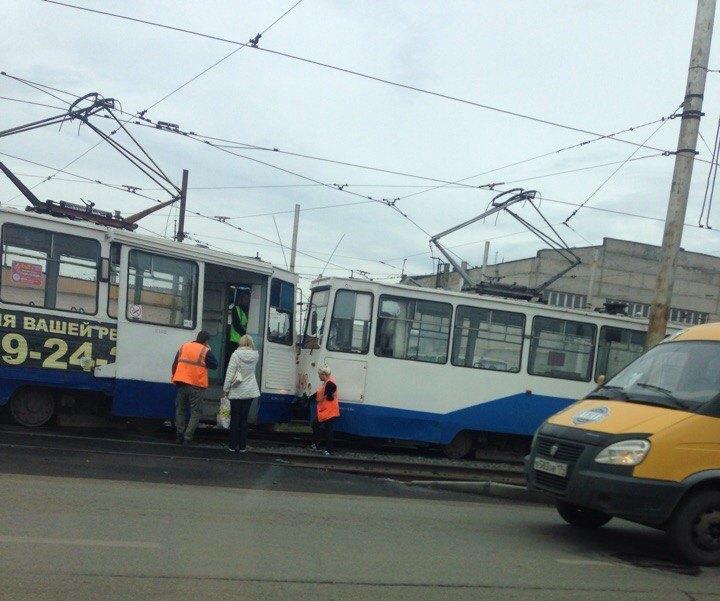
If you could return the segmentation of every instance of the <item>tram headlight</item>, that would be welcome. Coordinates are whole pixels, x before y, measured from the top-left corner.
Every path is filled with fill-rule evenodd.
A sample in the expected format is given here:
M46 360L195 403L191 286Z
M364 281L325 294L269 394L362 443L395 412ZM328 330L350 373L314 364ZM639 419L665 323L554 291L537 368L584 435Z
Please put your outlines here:
M644 439L628 439L610 445L601 451L595 458L595 462L603 464L615 465L632 466L640 464L645 458L650 449L651 445L649 441Z

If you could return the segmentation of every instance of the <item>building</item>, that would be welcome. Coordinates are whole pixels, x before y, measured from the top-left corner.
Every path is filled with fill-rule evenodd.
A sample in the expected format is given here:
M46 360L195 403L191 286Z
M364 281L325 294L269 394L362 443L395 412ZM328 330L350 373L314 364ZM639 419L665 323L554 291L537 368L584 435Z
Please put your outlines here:
M572 248L583 263L551 284L543 295L549 304L573 308L600 308L607 302L622 302L627 304L629 316L647 317L654 295L655 284L661 251L661 247L605 237L602 245ZM720 320L720 257L681 250L677 261L670 322L684 324L695 324ZM537 287L566 267L568 263L552 249L537 251L537 256L486 266L485 276L501 283ZM448 270L447 266L436 274L412 276L412 280L423 286L462 290L462 279L457 272ZM467 270L476 282L482 280L482 268L475 267Z

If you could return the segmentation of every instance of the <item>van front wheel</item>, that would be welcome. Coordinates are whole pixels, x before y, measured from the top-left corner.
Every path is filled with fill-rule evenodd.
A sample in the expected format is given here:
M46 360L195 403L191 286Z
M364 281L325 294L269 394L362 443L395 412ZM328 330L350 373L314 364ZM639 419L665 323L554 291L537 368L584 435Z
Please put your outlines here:
M713 566L720 565L720 491L707 490L697 492L685 499L676 511L670 523L667 533L676 549L683 559L694 565Z
M570 525L578 528L591 529L596 529L603 526L611 520L612 516L599 511L587 508L561 501L556 502L556 508L561 517Z

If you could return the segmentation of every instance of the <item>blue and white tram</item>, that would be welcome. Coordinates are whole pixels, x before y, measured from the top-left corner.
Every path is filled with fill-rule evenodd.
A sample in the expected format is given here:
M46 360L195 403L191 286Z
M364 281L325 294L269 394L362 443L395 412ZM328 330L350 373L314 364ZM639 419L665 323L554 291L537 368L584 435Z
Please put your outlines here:
M593 376L611 376L642 353L647 325L646 321L582 310L571 310L535 303L425 288L328 277L314 282L300 351L298 396L310 395L317 385L317 366L327 364L336 376L341 395L341 415L336 429L357 436L416 441L444 445L449 456L465 456L479 437L488 433L531 435L545 418L574 402L593 388Z
M3 208L0 212L0 241L2 256L0 287L0 407L7 405L14 420L30 427L46 423L59 411L107 411L116 416L168 419L174 415L174 387L170 382L170 367L178 347L204 329L212 334L210 343L221 365L211 373L204 409L204 418L215 418L225 369L232 347L228 332L233 306L240 303L247 316L246 332L252 335L262 355L258 372L262 395L253 413L258 423L290 420L296 382L295 329L295 275L263 261L100 226Z

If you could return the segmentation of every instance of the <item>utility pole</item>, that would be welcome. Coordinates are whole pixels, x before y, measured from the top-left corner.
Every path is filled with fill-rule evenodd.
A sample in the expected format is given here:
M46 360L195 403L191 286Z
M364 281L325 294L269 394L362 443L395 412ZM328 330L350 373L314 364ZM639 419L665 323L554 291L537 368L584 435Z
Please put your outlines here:
M488 264L488 259L490 247L490 241L486 240L484 244L484 248L482 265L481 274L481 281L484 280Z
M180 198L180 205L178 226L176 234L176 241L182 242L185 237L185 229L184 231L185 220L188 179L189 173L187 169L183 170Z
M300 205L296 203L295 208L292 239L291 252L289 271L294 272L295 270L295 266L297 247L297 240L299 223L300 211Z
M673 176L670 192L662 245L662 255L656 282L655 295L651 309L646 344L646 350L661 342L665 336L674 281L674 270L681 242L698 136L713 29L716 0L698 0L695 24L689 68Z

